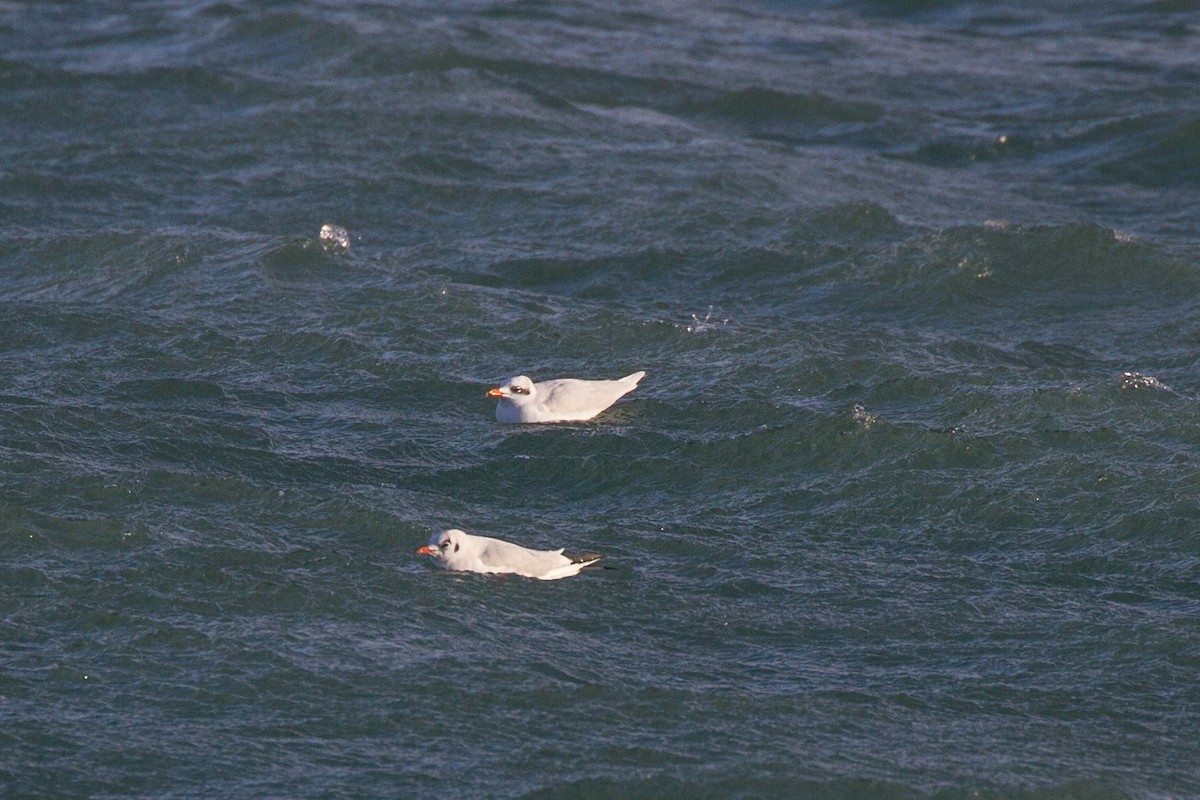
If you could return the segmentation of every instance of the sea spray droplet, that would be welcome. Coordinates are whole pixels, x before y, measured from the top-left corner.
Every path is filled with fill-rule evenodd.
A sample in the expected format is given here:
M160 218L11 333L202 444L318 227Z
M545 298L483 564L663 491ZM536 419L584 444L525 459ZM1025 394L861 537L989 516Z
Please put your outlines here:
M350 238L348 232L345 228L329 224L323 224L320 230L319 236L319 240L322 247L326 252L332 252L338 250L344 252L349 250L350 246Z

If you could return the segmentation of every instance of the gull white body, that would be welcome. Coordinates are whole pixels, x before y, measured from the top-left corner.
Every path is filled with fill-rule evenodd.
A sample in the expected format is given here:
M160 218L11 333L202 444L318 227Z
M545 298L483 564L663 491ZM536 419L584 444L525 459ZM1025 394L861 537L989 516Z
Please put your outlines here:
M563 550L533 550L508 542L490 537L471 535L457 529L448 529L433 535L428 544L418 549L417 554L430 555L438 565L450 570L494 574L514 574L542 580L553 580L575 575L582 569L598 561L602 556L594 553L572 556L564 555Z
M611 406L621 397L634 389L645 375L643 370L616 380L586 380L570 378L549 380L535 383L525 375L514 376L488 392L486 396L499 398L495 418L502 423L551 423L590 420Z

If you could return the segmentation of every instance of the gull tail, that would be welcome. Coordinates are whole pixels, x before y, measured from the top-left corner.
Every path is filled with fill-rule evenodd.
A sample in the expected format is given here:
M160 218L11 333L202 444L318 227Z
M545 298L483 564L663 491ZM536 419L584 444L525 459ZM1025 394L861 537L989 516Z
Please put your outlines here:
M582 570L591 566L602 558L601 554L592 553L564 556L569 562L539 575L533 576L543 580L553 580L578 574Z
M569 555L567 557L572 564L579 564L581 569L591 565L603 558L603 554L591 553Z

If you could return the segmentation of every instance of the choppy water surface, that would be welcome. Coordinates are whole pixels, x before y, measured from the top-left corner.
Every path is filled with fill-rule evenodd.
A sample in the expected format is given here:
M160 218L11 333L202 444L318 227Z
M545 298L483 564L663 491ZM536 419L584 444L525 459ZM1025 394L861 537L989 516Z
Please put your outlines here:
M6 797L465 797L1200 798L1200 372L1200 185L1200 16L1192 3L757 2L726 4L511 2L455 4L4 2L0 22L0 788ZM452 526L539 546L603 551L613 569L549 583L441 573L412 554L434 529ZM499 427L483 392L506 375L614 377L646 369L643 386L594 423Z

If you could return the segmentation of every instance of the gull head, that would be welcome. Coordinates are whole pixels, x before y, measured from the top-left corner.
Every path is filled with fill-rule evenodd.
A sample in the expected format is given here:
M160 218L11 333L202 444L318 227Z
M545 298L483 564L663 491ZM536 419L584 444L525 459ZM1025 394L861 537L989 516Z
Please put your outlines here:
M529 402L534 397L535 391L534 383L528 376L519 375L510 378L497 387L490 389L487 393L487 397L505 399L518 404Z
M457 559L462 558L463 547L469 545L468 536L465 532L458 529L448 529L434 534L427 544L417 549L416 554L432 556L440 565L447 567Z

